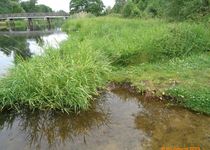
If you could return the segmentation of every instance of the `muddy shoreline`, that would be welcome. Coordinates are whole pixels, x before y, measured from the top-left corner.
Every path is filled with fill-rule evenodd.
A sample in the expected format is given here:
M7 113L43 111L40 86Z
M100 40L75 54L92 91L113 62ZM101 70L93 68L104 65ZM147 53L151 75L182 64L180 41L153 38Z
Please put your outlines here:
M111 91L117 89L124 89L135 95L137 97L150 100L156 100L169 102L169 104L173 106L173 105L177 106L181 108L187 109L187 110L197 114L201 114L203 115L210 116L209 114L193 110L184 106L183 105L180 101L178 101L176 97L171 96L164 93L159 92L156 90L140 90L135 86L133 86L131 82L111 82L107 85L106 90Z

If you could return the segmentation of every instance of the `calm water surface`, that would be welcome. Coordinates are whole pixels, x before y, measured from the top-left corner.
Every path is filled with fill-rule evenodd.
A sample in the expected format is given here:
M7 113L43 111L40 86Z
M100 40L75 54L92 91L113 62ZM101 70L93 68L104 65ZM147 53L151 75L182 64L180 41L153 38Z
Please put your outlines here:
M0 76L5 75L9 68L11 68L16 62L18 58L21 58L26 59L34 56L35 55L39 55L43 54L44 50L45 47L49 47L49 46L57 48L59 43L67 39L67 34L64 33L60 31L53 31L47 32L35 31L30 33L26 32L16 32L5 34L1 33L0 36Z
M5 112L0 114L0 149L5 150L25 150L36 149L44 150L48 149L57 150L159 150L162 145L171 146L181 146L193 145L195 146L202 145L205 150L210 150L210 117L202 115L196 114L180 107L170 106L165 102L149 99L146 97L140 97L133 94L124 89L116 89L116 90L105 92L97 102L93 105L91 110L86 112L82 112L79 114L73 114L69 115L56 112L44 112L40 111L32 113L33 112L24 111L20 113Z

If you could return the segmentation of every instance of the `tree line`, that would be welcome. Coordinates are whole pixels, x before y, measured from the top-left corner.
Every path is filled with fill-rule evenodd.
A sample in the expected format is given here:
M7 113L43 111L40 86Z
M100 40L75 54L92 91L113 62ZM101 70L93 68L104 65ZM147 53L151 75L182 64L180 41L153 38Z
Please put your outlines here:
M0 14L13 13L22 13L27 12L25 13L40 12L52 12L53 10L49 7L45 5L41 4L39 5L37 4L37 0L19 1L21 0L1 0L0 3Z
M112 8L103 9L105 8L103 3L102 0L71 0L70 5L70 13L72 14L80 12L86 12L91 13L97 15L103 15L109 13L116 13L121 14L125 17L162 17L177 20L182 20L191 18L194 19L205 16L209 15L210 11L210 0L116 0L114 7L111 9Z
M200 18L204 16L209 16L210 12L210 0L116 0L115 4L113 8L105 8L102 0L70 0L70 14L82 12L87 12L93 14L97 16L101 15L105 15L111 13L115 13L123 15L125 17L159 17L172 19L177 20L193 19ZM39 12L52 12L51 8L45 5L38 5L36 0L20 1L22 0L0 0L0 14L6 13Z
M204 16L209 15L210 9L210 0L126 0L116 0L116 3L113 9L113 12L117 13L121 13L123 16L128 17L161 17L173 19L178 20L190 19L195 19L195 18Z

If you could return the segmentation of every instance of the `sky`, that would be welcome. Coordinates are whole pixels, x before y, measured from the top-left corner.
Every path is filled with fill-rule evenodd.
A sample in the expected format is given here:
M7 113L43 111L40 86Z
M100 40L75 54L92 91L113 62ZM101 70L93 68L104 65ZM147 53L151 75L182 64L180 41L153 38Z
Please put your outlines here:
M68 13L69 9L69 4L70 0L38 0L38 4L44 4L50 7L54 10L56 11L61 10L67 11ZM102 0L104 4L107 8L109 6L113 7L113 6L115 2L115 0Z

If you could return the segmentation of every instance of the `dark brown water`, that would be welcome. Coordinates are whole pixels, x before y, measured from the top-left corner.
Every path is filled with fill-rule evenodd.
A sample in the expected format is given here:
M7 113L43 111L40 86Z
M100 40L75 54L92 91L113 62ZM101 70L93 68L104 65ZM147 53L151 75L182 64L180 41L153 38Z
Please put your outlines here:
M196 114L180 107L170 106L167 103L156 100L152 100L145 97L139 97L134 95L123 89L117 89L113 91L104 93L101 99L94 105L90 111L86 112L82 112L78 115L74 114L69 115L55 112L37 112L31 113L26 111L18 114L10 113L4 113L0 114L0 150L28 150L39 149L44 150L48 149L69 150L160 150L162 145L182 147L190 145L197 146L202 145L204 150L210 150L210 117L202 115Z

